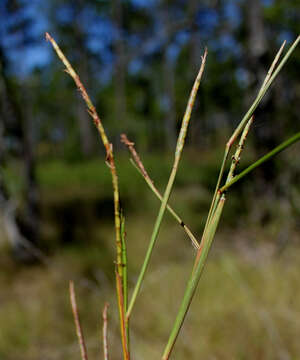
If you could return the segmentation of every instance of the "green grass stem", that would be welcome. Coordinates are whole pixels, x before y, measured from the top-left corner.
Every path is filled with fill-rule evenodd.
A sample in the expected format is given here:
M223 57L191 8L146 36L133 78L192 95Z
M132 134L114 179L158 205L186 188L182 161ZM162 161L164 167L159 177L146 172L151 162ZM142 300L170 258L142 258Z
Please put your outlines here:
M253 114L255 110L261 101L267 91L277 76L284 65L295 49L298 44L300 40L300 35L299 35L280 62L275 70L274 67L277 62L278 54L280 55L282 51L282 46L276 56L266 76L267 80L265 83L265 81L260 89L256 98L251 106L232 135L229 142L231 146L235 140L241 132L247 122ZM269 73L271 69L274 70L271 76Z
M219 193L222 193L229 189L231 186L244 177L259 166L287 148L296 142L300 140L300 131L293 136L288 139L279 145L271 151L252 164L244 170L239 174L234 177L227 183L222 187L219 189Z
M207 232L207 236L205 239L203 249L202 249L200 258L195 269L193 267L193 270L187 285L182 302L175 320L175 322L168 340L167 344L163 353L162 360L167 360L170 356L178 335L181 328L190 305L198 283L202 273L213 239L217 229L218 225L223 209L225 201L225 196L222 196L218 204L217 208L208 228Z
M281 46L274 59L272 64L271 65L269 69L262 85L259 92L260 94L263 88L264 88L266 84L269 80L279 59L283 51L284 47L286 43L286 41L284 41Z
M103 356L104 360L109 360L108 341L108 330L107 332L108 324L108 315L107 315L109 304L107 303L105 303L102 314L103 323L102 332L103 350Z
M247 122L251 117L264 96L266 92L273 82L288 59L298 44L300 40L300 36L298 36L285 55L280 62L275 70L274 69L283 50L285 43L284 41L274 59L268 71L264 81L254 101L231 136L226 145L222 162L213 198L207 219L206 223L205 228L207 227L210 221L211 216L213 215L213 210L217 207L218 190L221 184L228 156L231 148L233 144L245 126Z
M122 261L123 273L122 277L123 295L123 299L124 313L126 314L128 303L128 273L127 254L126 241L125 222L125 218L123 214L121 214L121 226L120 230L121 232L122 254ZM129 349L129 320L125 318L125 326L127 345L127 349Z
M128 283L127 276L128 278L127 271L127 253L125 237L126 237L125 228L125 219L123 215L121 215L121 225L120 229L121 233L122 253L122 260L123 274L122 278L123 284L124 304L124 308L126 312L127 309L128 295Z
M50 41L55 51L60 59L66 67L66 72L71 76L80 92L82 97L86 104L88 112L92 118L99 133L104 146L106 150L107 164L110 169L112 180L114 200L114 213L115 225L116 247L117 256L116 267L116 285L119 309L120 327L122 342L124 360L130 360L129 350L127 347L127 343L125 327L124 292L123 294L123 276L122 255L121 225L120 202L118 178L117 174L112 146L108 139L100 118L86 90L79 77L66 57L61 50L54 39L50 35L49 33L46 33L46 40Z
M243 131L235 153L232 157L232 160L230 170L229 170L226 182L227 183L232 179L237 166L240 160L240 157L245 144L246 139L248 135L250 128L253 122L254 116L252 116L247 123Z
M240 160L241 153L244 147L245 142L250 128L252 124L254 118L253 114L250 119L248 121L242 133L235 153L232 157L231 165L228 174L226 182L227 183L231 180L233 176L237 166ZM215 211L219 202L221 195L221 194L218 190L217 193L214 199L213 200L213 204L211 208L211 212L213 215ZM205 229L208 227L206 225L203 234L204 239L206 235L206 233ZM199 253L198 256L199 258Z
M223 209L225 200L225 196L219 192L220 185L223 177L227 160L231 147L245 127L251 126L251 117L268 89L296 47L300 40L299 35L274 71L274 69L282 52L284 44L282 45L273 61L264 81L259 91L257 96L249 109L242 119L240 123L233 133L226 145L224 155L213 198L209 212L198 252L194 264L193 269L184 294L182 302L177 315L169 338L161 360L167 360L169 358L181 328L195 292L198 283L206 261L207 256L217 229L218 225ZM294 136L288 143L275 153L281 151L292 143L298 140L298 136ZM231 167L231 175L227 176L228 184L236 166L236 160ZM245 139L249 129L245 129L245 138L242 134L240 143Z
M200 246L198 241L195 236L190 229L182 219L176 212L168 203L167 205L167 209L169 212L174 218L182 227L185 231L192 243L193 247L197 250L198 250ZM131 162L133 165L142 176L149 187L160 201L162 201L163 197L154 184L150 177L145 177L139 168L131 158Z
M182 123L176 146L174 162L168 182L161 204L158 215L156 219L154 227L150 241L142 267L127 310L127 318L129 318L144 278L152 253L160 228L162 221L164 215L174 182L182 152L189 123L193 107L202 76L204 70L207 53L206 49L202 59L202 63L192 89Z
M130 151L132 155L132 159L130 159L131 163L135 168L142 176L149 187L162 203L163 197L159 191L154 184L153 180L151 179L134 147L134 143L128 140L127 136L125 134L121 134L121 141L127 146ZM191 231L188 226L184 223L182 219L173 209L168 203L167 205L167 209L174 218L183 228L187 234L191 241L195 249L199 249L199 244L196 238Z

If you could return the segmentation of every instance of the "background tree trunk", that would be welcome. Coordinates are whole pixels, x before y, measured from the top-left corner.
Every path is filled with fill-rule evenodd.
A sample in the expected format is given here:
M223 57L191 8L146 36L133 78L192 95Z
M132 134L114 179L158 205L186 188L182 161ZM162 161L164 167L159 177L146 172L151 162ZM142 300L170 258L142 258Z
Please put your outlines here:
M19 223L17 219L16 211L17 203L16 199L11 199L6 187L2 174L0 174L0 198L2 214L7 231L7 235L14 250L19 252L21 248L28 248L28 242L34 243L38 242L39 236L39 223L38 188L36 179L35 166L32 138L31 118L26 118L25 105L23 108L18 101L19 95L17 89L11 82L7 74L7 61L1 48L0 50L1 90L1 116L2 120L1 129L1 137L0 141L3 145L5 139L3 134L8 133L7 128L14 129L14 135L8 134L5 135L16 137L20 144L20 149L23 160L24 172L24 199L25 205ZM6 153L3 146L0 159L2 167L5 163Z
M78 72L82 82L88 89L89 83L88 61L88 57L87 52L85 45L85 36L82 30L80 15L84 6L84 1L80 0L75 5L74 37L76 42L77 52L77 62ZM94 139L91 119L90 118L87 112L86 106L78 93L78 99L76 109L76 116L78 121L81 151L84 156L89 156L93 155L94 149Z
M187 12L188 16L189 22L188 26L191 33L189 43L189 67L188 72L190 84L192 84L194 80L200 65L201 61L201 51L203 54L203 50L201 47L202 41L201 36L199 32L198 26L195 20L196 13L199 7L199 2L196 0L189 0ZM202 114L201 120L197 105L197 101L196 100L194 111L196 114L191 122L191 129L190 134L191 142L192 146L199 147L204 134L206 130L205 127L205 119ZM201 88L200 86L199 92L201 92Z
M121 126L124 131L128 131L127 117L126 90L126 78L127 64L126 59L124 39L123 32L123 17L122 0L112 0L112 17L114 25L116 32L116 36L114 44L114 51L116 59L115 62L114 83L115 93L115 121L119 128L120 126L119 124L121 121L122 125Z
M173 33L170 24L170 18L169 13L168 4L169 3L165 2L162 7L162 11L161 22L164 27L163 32L165 36L163 50L163 54L162 69L164 85L163 89L164 93L162 98L164 99L163 103L164 109L164 122L165 138L168 150L172 150L175 148L177 139L176 122L175 94L175 64L174 64L176 60L172 58L172 54L170 52L170 48L172 41L172 37Z

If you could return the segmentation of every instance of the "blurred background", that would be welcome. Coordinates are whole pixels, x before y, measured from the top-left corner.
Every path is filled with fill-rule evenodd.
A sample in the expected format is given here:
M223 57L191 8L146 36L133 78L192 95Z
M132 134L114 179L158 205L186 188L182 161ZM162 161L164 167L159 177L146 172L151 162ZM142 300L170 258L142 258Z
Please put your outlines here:
M191 87L199 67L204 48L208 48L207 63L194 110L183 157L170 202L198 236L203 229L226 141L254 99L267 70L283 40L290 44L300 32L300 0L218 0L212 1L198 0L73 0L1 0L0 5L0 334L0 360L80 359L68 297L68 279L75 280L79 307L90 353L94 359L100 356L101 310L106 300L110 302L109 339L112 359L120 359L120 346L114 288L114 246L112 189L109 170L105 164L105 151L77 90L44 36L46 30L55 38L79 74L95 104L114 147L120 182L122 205L126 217L130 286L134 284L148 243L159 204L129 160L129 155L119 138L123 132L133 141L156 185L163 192L171 168L175 143ZM174 359L295 359L300 357L300 298L299 275L300 245L300 148L298 143L266 164L230 190L222 221L196 297L174 353ZM132 317L132 345L136 359L160 359L192 265L194 250L179 225L167 214L164 221L146 280ZM300 50L298 46L257 110L240 165L242 169L299 130L300 85L299 80Z

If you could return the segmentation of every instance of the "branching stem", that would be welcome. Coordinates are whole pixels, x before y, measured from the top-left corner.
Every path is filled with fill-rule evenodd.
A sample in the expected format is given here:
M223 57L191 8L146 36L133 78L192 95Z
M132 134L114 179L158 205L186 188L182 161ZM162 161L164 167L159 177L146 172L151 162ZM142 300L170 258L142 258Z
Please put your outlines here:
M206 59L207 53L206 49L202 58L202 63L200 69L193 86L182 123L176 146L174 162L168 182L155 223L150 241L142 267L136 284L131 298L129 304L127 312L127 319L130 317L131 313L142 284L153 250L160 228L162 221L164 215L174 182L182 152L193 107L202 76L204 70Z
M121 135L121 140L128 148L131 153L132 157L132 163L134 166L143 177L149 187L161 202L164 198L154 184L153 180L151 179L142 162L139 156L134 147L134 143L128 140L127 136L124 134ZM189 227L185 223L182 219L168 203L167 205L167 209L170 213L175 219L182 227L185 231L190 239L195 249L199 249L199 244L196 238L193 234Z

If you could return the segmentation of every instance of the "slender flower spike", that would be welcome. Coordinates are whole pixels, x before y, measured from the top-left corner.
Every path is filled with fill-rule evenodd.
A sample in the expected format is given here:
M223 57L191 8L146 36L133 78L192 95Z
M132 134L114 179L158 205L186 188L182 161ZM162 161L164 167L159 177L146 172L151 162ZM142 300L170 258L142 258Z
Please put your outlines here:
M128 148L131 153L133 161L134 166L143 177L146 182L150 188L160 201L162 201L163 197L154 184L153 180L151 179L142 162L139 156L134 147L134 143L128 140L126 134L121 134L121 140ZM173 209L168 203L167 205L167 209L170 213L175 219L183 228L190 239L195 249L199 249L199 244L196 238L190 229L181 218Z
M116 267L116 284L118 301L119 307L120 329L122 340L124 360L129 360L130 356L126 344L127 344L126 333L124 330L126 327L125 322L125 318L123 284L123 270L122 259L125 257L122 254L121 223L119 189L118 178L114 158L112 145L109 141L106 134L100 118L86 90L79 77L55 41L50 35L49 33L46 33L46 40L50 41L54 49L66 68L66 72L72 77L84 100L87 106L88 113L90 114L99 133L106 151L106 160L111 172L114 197L114 209L115 225L116 247L117 256Z
M103 350L104 360L108 360L109 359L108 346L108 336L107 332L108 324L108 314L107 316L109 304L107 303L106 302L102 312L103 326L102 332L103 344Z
M147 269L149 264L153 249L157 239L162 221L172 189L175 179L183 148L187 131L191 116L192 111L195 101L197 93L204 70L207 54L207 50L206 48L204 54L202 57L202 61L201 66L196 78L192 89L190 95L184 116L182 122L180 132L178 137L173 165L166 188L162 199L161 204L154 226L149 244L143 264L136 284L131 298L129 304L126 316L128 320L131 313L134 305L142 284Z
M86 346L85 341L82 330L77 306L75 292L74 285L73 281L70 281L69 288L71 305L75 324L76 330L77 335L81 353L81 356L82 360L88 360L88 358Z

